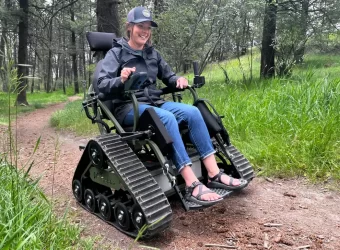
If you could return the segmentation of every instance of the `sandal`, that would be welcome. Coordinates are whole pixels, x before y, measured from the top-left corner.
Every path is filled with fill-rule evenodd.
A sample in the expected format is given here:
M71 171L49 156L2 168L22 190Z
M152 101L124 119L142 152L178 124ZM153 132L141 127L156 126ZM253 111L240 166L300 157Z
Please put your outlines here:
M201 196L208 193L214 193L213 191L209 190L202 191L202 190L204 186L201 182L197 181L196 181L192 183L191 186L185 188L186 193L185 194L185 198L189 201L193 202L200 205L206 206L210 206L215 204L223 200L222 198L210 201L201 199ZM198 185L198 194L194 196L192 193L193 193L193 191Z
M222 174L224 174L224 170L220 168L220 172L218 174L213 177L208 177L209 181L207 184L207 187L210 188L219 188L227 190L238 190L242 189L248 185L248 184L247 180L241 178L240 180L239 178L240 184L238 185L233 185L234 178L230 176L229 183L227 184L222 183L221 178Z

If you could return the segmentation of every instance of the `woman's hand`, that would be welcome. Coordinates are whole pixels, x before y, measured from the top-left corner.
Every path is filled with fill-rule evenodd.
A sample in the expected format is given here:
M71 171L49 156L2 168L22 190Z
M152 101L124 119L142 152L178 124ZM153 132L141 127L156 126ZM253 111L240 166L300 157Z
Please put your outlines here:
M176 88L183 89L187 87L188 85L188 80L186 78L182 77L181 77L177 80L176 87Z
M121 71L121 82L124 83L129 77L132 73L136 71L136 68L134 67L130 68L123 68Z

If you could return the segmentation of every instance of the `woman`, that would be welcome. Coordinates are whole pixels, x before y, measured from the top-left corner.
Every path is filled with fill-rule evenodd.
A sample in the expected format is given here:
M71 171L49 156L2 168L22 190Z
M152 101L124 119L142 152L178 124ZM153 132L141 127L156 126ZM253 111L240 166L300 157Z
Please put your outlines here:
M123 38L118 40L114 40L113 47L106 55L103 61L98 82L99 91L111 95L115 99L116 107L114 113L120 123L126 126L133 124L133 118L134 114L131 103L121 99L124 84L132 73L137 72L148 72L148 77L145 83L138 88L145 90L138 97L140 116L146 108L153 107L173 140L173 162L185 181L186 185L186 198L201 205L210 205L221 200L220 196L199 182L191 168L192 164L183 144L179 131L178 124L185 121L188 125L190 138L199 153L202 160L207 170L209 179L207 186L212 186L215 184L229 190L241 189L247 185L247 181L242 179L235 179L225 174L218 168L214 155L215 152L206 126L199 110L193 106L181 103L165 101L158 96L154 94L152 90L156 88L156 78L162 80L165 85L175 88L183 89L188 86L188 81L184 77L180 77L175 74L161 56L151 45L151 28L159 26L152 20L151 13L144 7L137 7L128 12L126 28L127 39Z

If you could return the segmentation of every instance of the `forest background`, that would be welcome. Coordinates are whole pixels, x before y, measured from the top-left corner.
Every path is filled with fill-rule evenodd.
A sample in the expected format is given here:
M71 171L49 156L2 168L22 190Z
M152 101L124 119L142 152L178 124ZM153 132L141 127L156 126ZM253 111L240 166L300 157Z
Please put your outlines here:
M75 93L79 93L81 84L85 81L89 85L95 62L86 42L85 36L87 31L113 32L123 37L127 11L135 6L144 5L153 11L155 19L159 24L159 28L155 29L153 35L153 44L177 72L182 71L186 73L194 60L200 61L200 72L211 62L219 63L231 58L237 58L248 53L252 56L255 49L261 50L260 70L252 68L253 59L249 61L250 74L243 76L242 82L251 82L254 78L290 75L294 64L302 63L307 49L324 53L339 52L339 25L340 2L327 0L289 0L285 1L273 0L196 0L180 1L172 0L126 1L108 0L86 1L70 0L57 1L31 0L0 0L0 7L0 61L2 90L7 92L9 84L8 69L16 68L19 76L23 76L19 89L18 103L28 104L25 96L26 92L42 91L51 92L61 88L65 93L67 87L72 85ZM223 65L219 65L228 82L228 74Z
M0 0L0 25L1 30L0 51L0 70L2 97L8 93L16 93L15 98L20 110L29 110L60 97L62 93L78 94L89 87L96 62L101 56L94 57L86 42L86 32L94 31L115 33L118 37L123 36L127 12L135 6L143 5L152 10L155 20L160 26L153 31L153 45L158 49L175 71L190 76L192 61L199 61L199 72L207 75L207 83L211 86L199 93L215 103L217 110L227 117L223 120L233 135L234 143L242 149L251 161L266 173L277 175L301 175L323 180L331 178L339 179L339 95L339 83L340 19L340 0L290 0L286 1L262 0L198 0L178 1L172 0L128 1L104 0L90 1L66 0L62 1L22 0L18 1ZM90 133L82 114L78 112L78 103L74 103L71 110L54 114L51 119L51 125L61 128L68 128L84 134ZM36 94L46 92L43 100L31 106L27 100L27 92L35 99ZM1 113L5 113L7 98L2 98Z
M206 76L207 83L199 92L201 97L208 98L225 117L223 121L229 130L233 143L244 153L254 166L258 175L282 177L293 176L307 176L309 180L321 181L332 188L339 187L340 173L340 97L340 0L169 0L129 1L107 0L48 0L0 0L0 125L11 121L11 109L17 112L33 110L51 102L66 101L68 95L78 94L88 87L97 61L86 42L86 31L112 32L119 36L124 36L124 27L128 10L139 5L147 6L153 13L159 28L153 30L153 44L161 53L176 72L181 72L192 80L192 61L199 61L199 72ZM1 206L0 249L21 249L23 245L28 249L56 248L65 249L65 244L91 250L94 241L77 242L80 229L54 217L49 201L40 190L36 182L28 179L28 171L33 165L23 172L9 166L7 152L0 151ZM87 135L98 132L80 111L81 100L66 105L65 110L58 111L52 115L50 123L57 128L71 130L78 134ZM34 151L40 146L38 137ZM185 94L184 101L191 100Z

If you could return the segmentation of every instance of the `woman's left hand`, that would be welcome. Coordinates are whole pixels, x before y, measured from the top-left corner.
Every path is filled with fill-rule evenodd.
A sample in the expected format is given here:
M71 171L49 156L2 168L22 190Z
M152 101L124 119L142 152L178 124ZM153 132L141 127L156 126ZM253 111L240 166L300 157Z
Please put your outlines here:
M183 89L187 87L188 85L188 80L186 78L182 77L181 77L177 80L176 87L176 88Z

